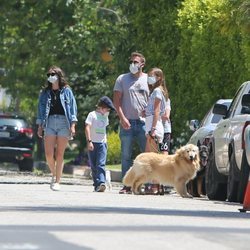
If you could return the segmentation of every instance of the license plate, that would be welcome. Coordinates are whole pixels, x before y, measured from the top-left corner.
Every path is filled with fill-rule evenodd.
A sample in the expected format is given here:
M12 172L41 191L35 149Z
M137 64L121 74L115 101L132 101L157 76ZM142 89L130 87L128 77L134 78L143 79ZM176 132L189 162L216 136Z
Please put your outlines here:
M0 137L4 137L5 138L10 137L10 133L8 132L1 132L0 130Z

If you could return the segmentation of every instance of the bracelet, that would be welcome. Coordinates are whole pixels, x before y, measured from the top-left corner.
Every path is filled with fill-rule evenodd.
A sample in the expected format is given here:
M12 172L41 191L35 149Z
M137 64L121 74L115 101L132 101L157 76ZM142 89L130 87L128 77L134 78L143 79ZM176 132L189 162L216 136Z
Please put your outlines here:
M156 129L157 128L153 127L152 126L151 131L155 131Z
M88 139L89 144L91 142L93 141L90 139Z

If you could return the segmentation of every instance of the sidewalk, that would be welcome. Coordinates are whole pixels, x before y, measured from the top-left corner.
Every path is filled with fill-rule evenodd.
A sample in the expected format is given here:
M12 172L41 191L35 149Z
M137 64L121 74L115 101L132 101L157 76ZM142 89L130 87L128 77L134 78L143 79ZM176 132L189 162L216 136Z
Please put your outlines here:
M32 173L30 172L19 172L17 168L13 167L9 169L4 167L4 168L0 166L0 184L50 184L51 178L51 174L49 173L43 173L40 171L36 171ZM63 173L61 180L61 184L70 185L83 185L92 186L92 181L90 173L90 169L89 167L81 166L75 166L74 169L73 174L67 174ZM123 184L119 181L117 181L117 178L119 178L119 173L117 173L113 174L111 171L111 177L112 185L119 187ZM112 177L117 177L113 179Z

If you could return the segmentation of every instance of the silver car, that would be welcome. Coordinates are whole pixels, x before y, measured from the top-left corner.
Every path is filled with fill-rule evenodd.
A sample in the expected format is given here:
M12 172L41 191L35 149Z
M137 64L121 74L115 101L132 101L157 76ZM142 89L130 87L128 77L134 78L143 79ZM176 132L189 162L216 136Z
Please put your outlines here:
M203 145L208 145L209 139L218 122L222 119L223 116L218 114L213 114L212 112L214 104L209 111L207 113L201 122L200 124L198 120L191 120L189 125L190 129L190 130L194 131L188 142L194 144L198 146ZM215 103L218 104L225 104L228 108L232 101L232 99L220 99Z

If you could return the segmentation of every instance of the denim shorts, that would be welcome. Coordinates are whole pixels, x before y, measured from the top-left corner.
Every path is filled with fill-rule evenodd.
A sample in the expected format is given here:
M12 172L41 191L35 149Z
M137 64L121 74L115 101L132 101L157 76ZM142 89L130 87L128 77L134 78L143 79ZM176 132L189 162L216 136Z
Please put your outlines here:
M67 120L66 116L62 115L50 115L48 118L48 122L44 132L45 136L48 135L64 137L70 138L70 129L69 129Z

